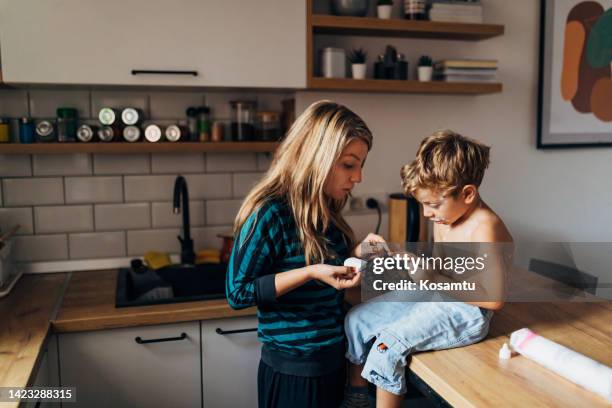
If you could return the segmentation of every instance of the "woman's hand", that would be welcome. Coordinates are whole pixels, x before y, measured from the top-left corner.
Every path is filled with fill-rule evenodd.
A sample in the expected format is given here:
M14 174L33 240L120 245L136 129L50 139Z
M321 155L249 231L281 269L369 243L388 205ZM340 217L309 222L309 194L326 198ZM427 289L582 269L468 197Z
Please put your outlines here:
M324 264L309 265L309 274L311 278L324 282L338 290L355 287L359 285L362 274L353 270L353 268L344 266L337 266Z
M367 252L364 254L363 250L365 249L369 250L371 245L375 248L378 247L378 249L385 248L388 252L388 248L386 242L382 236L373 233L369 233L363 241L358 245L354 248L353 253L356 257L361 258L365 255L372 254ZM384 244L376 246L372 244L377 244L375 243Z

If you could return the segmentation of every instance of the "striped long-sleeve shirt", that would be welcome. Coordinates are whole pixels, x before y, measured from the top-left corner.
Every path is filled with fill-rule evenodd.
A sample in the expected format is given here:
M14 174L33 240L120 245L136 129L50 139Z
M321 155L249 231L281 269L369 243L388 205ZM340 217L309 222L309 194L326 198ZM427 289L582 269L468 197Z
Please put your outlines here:
M311 281L277 298L275 294L274 274L281 272L303 267L305 263L304 251L297 234L296 224L291 211L287 204L278 200L270 200L247 219L236 237L229 263L226 285L226 293L230 306L236 309L257 306L259 323L258 336L265 349L278 350L297 357L307 356L343 342L344 337L343 326L344 314L342 310L343 292L321 282ZM349 253L343 233L337 227L331 226L325 234L329 247L338 256L333 259L327 259L325 263L336 265L341 265Z

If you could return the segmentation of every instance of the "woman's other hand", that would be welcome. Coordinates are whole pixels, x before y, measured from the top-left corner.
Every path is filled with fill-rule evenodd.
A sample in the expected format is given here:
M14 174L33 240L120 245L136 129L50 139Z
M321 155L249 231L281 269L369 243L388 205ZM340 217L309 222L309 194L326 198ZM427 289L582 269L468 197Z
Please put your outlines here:
M361 273L355 271L353 268L344 266L337 266L325 264L317 264L308 266L310 270L310 277L328 284L338 290L350 288L358 286L360 283L361 277Z

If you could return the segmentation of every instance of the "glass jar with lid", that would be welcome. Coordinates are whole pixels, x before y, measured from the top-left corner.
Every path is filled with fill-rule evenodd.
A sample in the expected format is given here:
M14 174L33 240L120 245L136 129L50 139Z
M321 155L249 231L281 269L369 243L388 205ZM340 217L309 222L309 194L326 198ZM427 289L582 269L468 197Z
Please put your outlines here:
M275 141L279 139L280 133L280 113L273 111L258 111L257 114L257 140L266 141Z
M57 109L56 131L57 133L57 142L76 142L76 135L78 126L78 113L77 109L73 108L65 107L61 107Z
M255 137L255 118L256 102L244 100L244 101L230 101L231 111L231 130L232 140L239 141L252 141Z

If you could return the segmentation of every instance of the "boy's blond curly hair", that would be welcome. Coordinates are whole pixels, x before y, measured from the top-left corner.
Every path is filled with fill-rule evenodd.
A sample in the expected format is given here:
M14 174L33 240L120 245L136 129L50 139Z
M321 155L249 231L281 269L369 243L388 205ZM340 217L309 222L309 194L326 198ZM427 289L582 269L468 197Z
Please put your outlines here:
M489 164L489 155L490 147L471 139L447 129L437 131L423 140L418 150L416 158L413 162L402 167L401 172L402 186L406 195L413 195L417 189L427 188L438 191L444 195L456 195L465 185L472 184L480 187L486 169Z

